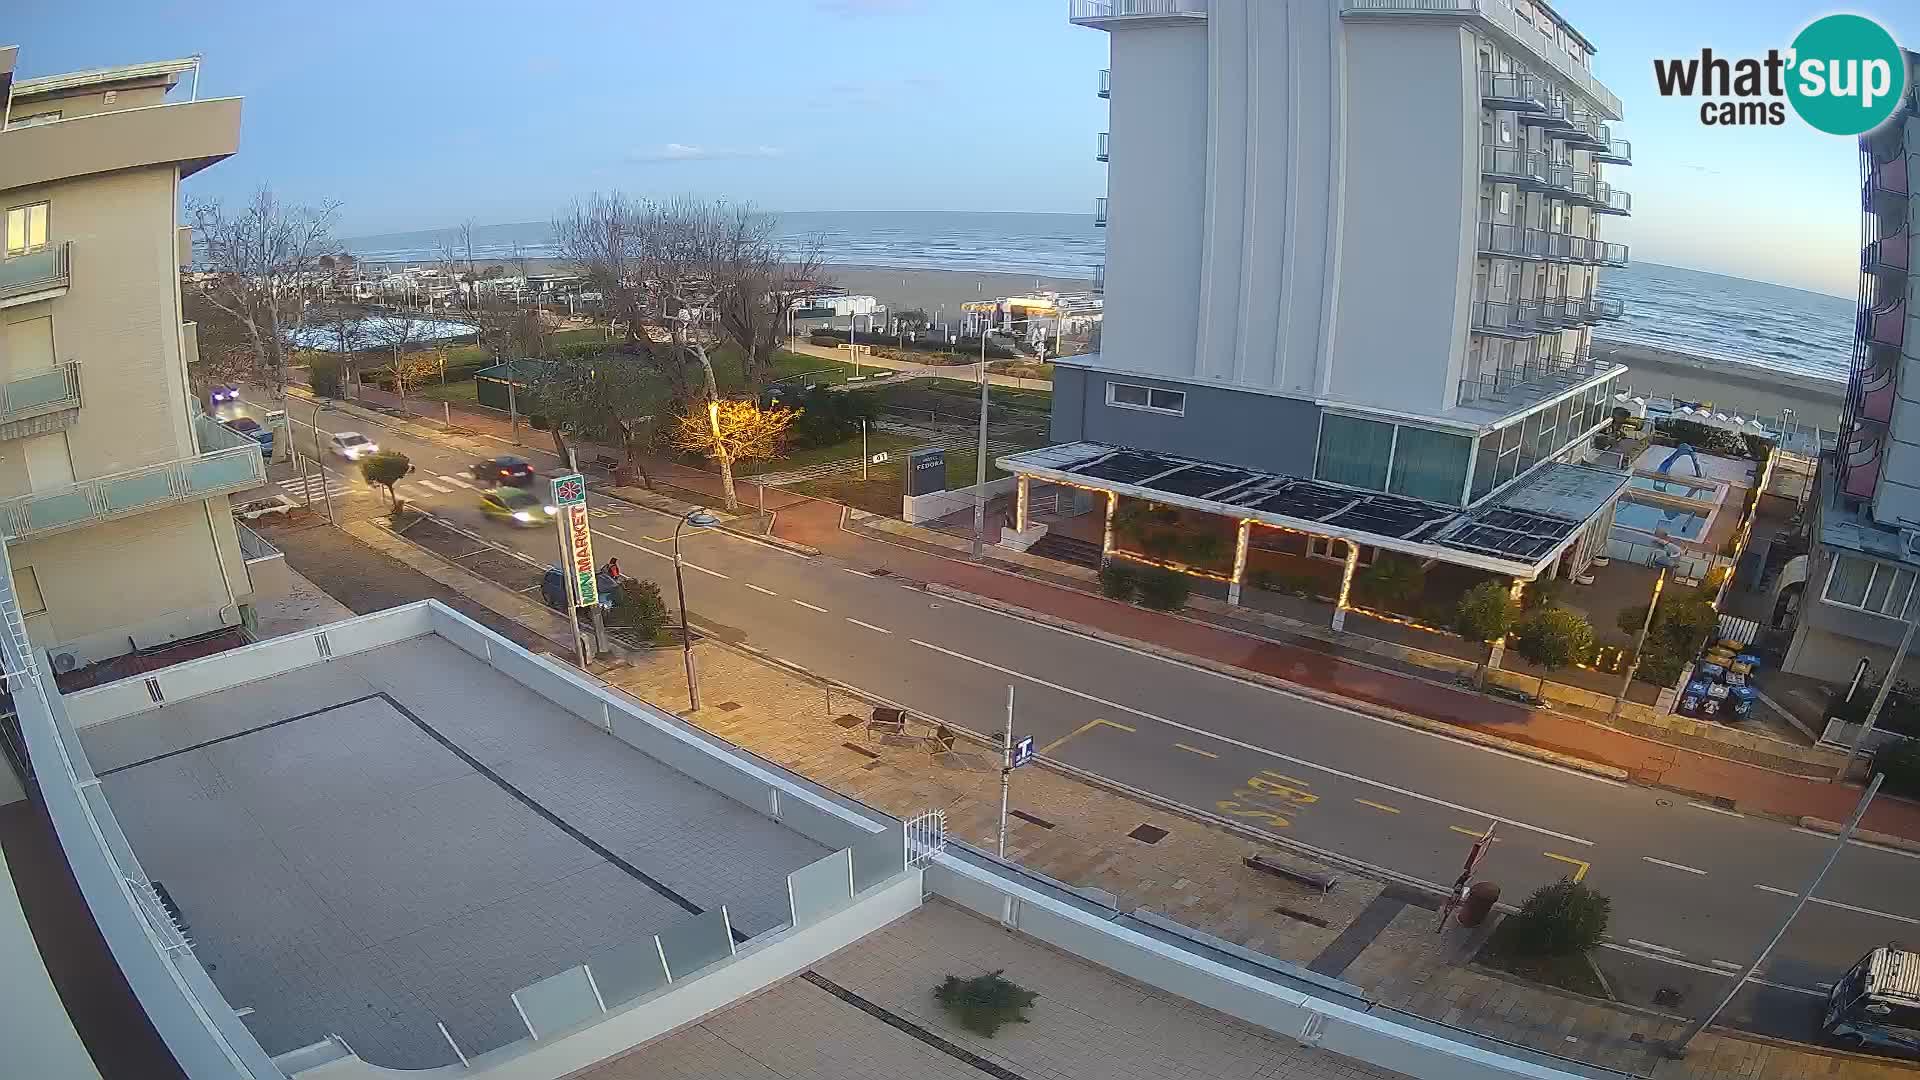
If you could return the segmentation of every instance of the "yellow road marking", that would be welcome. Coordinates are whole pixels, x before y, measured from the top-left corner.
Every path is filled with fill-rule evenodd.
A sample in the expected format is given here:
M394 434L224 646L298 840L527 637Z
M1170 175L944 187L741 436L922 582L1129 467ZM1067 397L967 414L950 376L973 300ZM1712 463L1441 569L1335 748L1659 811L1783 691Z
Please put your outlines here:
M1188 752L1209 758L1218 758L1219 755L1213 752L1201 749L1182 743L1174 743L1175 748Z
M1103 726L1115 728L1128 733L1134 733L1136 729L1130 726L1102 719L1096 719L1090 721L1064 736L1041 747L1037 752L1041 754L1049 753L1069 740L1094 728Z
M1248 777L1247 786L1253 790L1273 793L1291 802L1302 804L1309 804L1319 801L1319 796L1307 791L1287 786L1260 776Z
M1591 866L1589 862L1550 852L1542 852L1544 856L1550 859L1573 865L1576 869L1571 880L1576 883L1580 883Z
M1386 813L1395 814L1402 813L1398 808L1365 799L1356 798L1354 801L1360 804Z
M1272 777L1289 783L1307 787L1311 786L1309 782L1270 770L1262 770L1262 775Z
M1448 826L1450 830L1479 840L1485 836L1485 830L1479 830L1471 829L1455 825ZM1498 842L1504 838L1497 836L1493 838L1494 842Z

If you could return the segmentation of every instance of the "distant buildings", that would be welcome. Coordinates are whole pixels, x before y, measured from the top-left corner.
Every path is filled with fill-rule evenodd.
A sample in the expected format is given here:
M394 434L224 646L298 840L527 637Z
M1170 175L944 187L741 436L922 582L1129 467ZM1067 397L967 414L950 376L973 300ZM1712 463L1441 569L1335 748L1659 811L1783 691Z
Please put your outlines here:
M181 180L237 151L242 103L235 99L168 101L169 92L198 65L194 60L167 61L28 79L13 79L16 48L0 46L0 204L6 216L4 253L0 255L0 527L7 538L14 582L28 634L62 672L139 649L243 624L255 594L247 560L271 551L235 527L227 496L264 482L259 445L206 420L189 387L188 366L197 356L196 327L183 321L177 271L190 260L190 239L175 219Z
M1916 616L1914 585L1920 574L1920 328L1913 325L1920 302L1920 280L1912 275L1916 230L1912 218L1914 179L1920 168L1920 56L1909 52L1908 95L1889 123L1860 139L1863 219L1863 247L1855 346L1839 448L1823 462L1812 501L1810 555L1787 565L1781 576L1787 589L1801 589L1798 622L1786 661L1787 670L1829 680L1850 680L1860 659L1869 659L1876 676L1885 672L1904 630L1903 621ZM1918 675L1910 665L1903 675L1910 681Z

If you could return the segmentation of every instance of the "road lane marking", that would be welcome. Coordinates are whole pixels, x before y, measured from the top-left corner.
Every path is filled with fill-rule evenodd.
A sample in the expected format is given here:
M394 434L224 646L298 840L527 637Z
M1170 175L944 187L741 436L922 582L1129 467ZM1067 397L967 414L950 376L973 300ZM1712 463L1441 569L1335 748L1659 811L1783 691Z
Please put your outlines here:
M1046 623L1020 615L1014 615L963 599L948 593L940 598L1004 619L1012 619L1110 649L1117 649L1190 671L1250 687L1380 725L1413 735L1423 735L1430 739L1439 739L1467 749L1510 759L1537 769L1545 769L1594 783L1618 788L1631 787L1628 783L1535 758L1525 757L1508 750L1466 742L1442 732L1408 727L1404 724L1296 690L1289 690L1245 676L1201 666L1182 660L1096 637L1083 631ZM1366 663L1357 665L1377 672L1386 670ZM884 539L880 543L892 543ZM1239 633L1231 630L1226 633Z
M1472 829L1456 825L1448 825L1449 830L1472 838L1476 840L1485 838L1485 829ZM1506 838L1495 836L1491 838L1493 842L1500 842Z
M1643 860L1652 864L1697 875L1707 875L1707 871L1682 864L1667 861L1651 857L1643 856Z
M1602 941L1600 947L1691 970L1725 977L1730 974L1727 970L1659 953L1647 951L1618 942ZM1753 984L1814 997L1825 997L1824 991L1777 982L1756 976L1748 981ZM1716 964L1725 962L1715 960Z
M687 561L682 560L680 564L689 569L723 579L727 579L729 576L723 573L709 569Z
M1594 846L1592 841L1410 790L1168 719L1142 710L1067 687L930 643L920 639L909 639L913 644L1085 700L1137 716L1191 734L1396 794L1456 811L1486 818L1535 833L1587 847ZM1340 709L1360 717L1366 714Z
M1920 859L1920 852L1903 850L1856 839L1850 839L1849 845L1914 859ZM1814 837L1830 843L1836 838L1835 834L1825 833L1799 826L1793 826L1792 831Z
M1629 939L1627 944L1673 956L1685 956L1683 951L1637 939Z
M472 489L475 486L461 477L451 474L441 474L438 479L455 485L464 488Z
M431 480L421 479L414 482L437 493L444 494L451 493L453 489L442 485Z
M1920 925L1920 919L1854 905L1847 904L1814 896L1809 898L1809 902L1861 914L1876 916L1913 925ZM1798 893L1762 884L1757 884L1753 887L1762 891L1788 897L1797 897Z
M1095 719L1082 725L1066 735L1052 741L1039 749L1037 753L1046 755L1071 739L1095 728L1104 726L1115 728L1127 733L1134 733L1136 729L1126 725L1102 719Z
M1715 966L1736 972L1744 970L1744 965L1733 962L1717 959L1713 959L1708 962Z
M1393 814L1398 814L1402 812L1398 809L1388 805L1372 801L1366 799L1356 798L1355 802L1382 812Z
M847 617L846 621L854 625L884 634L893 634L891 630L857 619Z
M609 530L618 533L624 534L625 530L621 526L603 523L598 528L602 530Z
M744 583L746 588L770 596L778 597L780 594L772 590L757 585L752 583Z
M1205 757L1216 759L1220 756L1216 753L1195 747L1182 743L1177 742L1172 745L1177 749Z
M843 566L839 568L844 572L869 579L873 576L869 572L854 568Z
M1590 862L1551 852L1543 852L1544 857L1574 866L1576 869L1571 879L1575 883L1581 882L1591 866Z
M823 613L827 613L828 609L797 599L792 599L792 603L817 612Z
M1688 806L1698 809L1735 818L1744 818L1745 815L1732 810L1698 802L1688 802Z

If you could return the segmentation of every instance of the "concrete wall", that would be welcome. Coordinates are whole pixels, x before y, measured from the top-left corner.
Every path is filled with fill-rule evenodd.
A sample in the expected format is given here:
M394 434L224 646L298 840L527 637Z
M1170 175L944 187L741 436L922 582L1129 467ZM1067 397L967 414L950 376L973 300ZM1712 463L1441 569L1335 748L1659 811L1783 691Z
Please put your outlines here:
M119 110L0 133L0 191L66 178L108 173L161 164L184 163L188 169L229 156L238 149L242 107L238 97L172 104L137 110Z
M988 481L983 485L971 485L966 488L937 492L921 496L902 496L903 503L902 516L907 523L916 523L933 520L964 510L969 510L974 506L976 491L987 500L1015 491L1017 478L1010 476Z
M20 904L4 855L0 852L0 969L9 973L0 983L0 1045L6 1045L7 1068L20 1077L61 1077L76 1080L99 1080L99 1074L72 1024L46 968ZM0 764L0 789L13 783L12 769ZM0 806L10 801L0 793Z
M1084 440L1151 449L1202 459L1303 476L1313 475L1320 410L1310 401L1185 382L1112 374L1098 368L1078 369L1056 363L1053 436L1056 441ZM1186 410L1182 416L1107 405L1107 383L1111 380L1186 392Z

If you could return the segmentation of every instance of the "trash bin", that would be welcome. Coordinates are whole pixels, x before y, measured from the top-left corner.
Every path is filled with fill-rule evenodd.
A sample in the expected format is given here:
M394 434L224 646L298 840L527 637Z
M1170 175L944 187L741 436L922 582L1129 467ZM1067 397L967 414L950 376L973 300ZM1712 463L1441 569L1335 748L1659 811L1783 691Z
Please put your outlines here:
M1497 884L1490 881L1478 881L1471 886L1459 908L1457 920L1461 926L1471 928L1481 926L1499 899L1502 891Z

